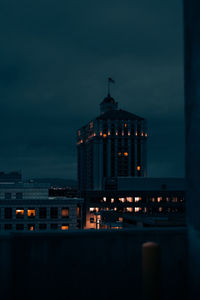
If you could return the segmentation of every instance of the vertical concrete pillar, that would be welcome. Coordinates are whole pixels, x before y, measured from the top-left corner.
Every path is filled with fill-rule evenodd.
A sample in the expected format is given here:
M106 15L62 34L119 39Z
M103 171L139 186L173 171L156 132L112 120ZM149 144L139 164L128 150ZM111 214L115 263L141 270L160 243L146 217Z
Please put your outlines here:
M147 242L142 245L142 264L143 286L143 300L159 300L161 299L160 295L161 289L161 273L160 268L161 270L160 264L161 266L160 251L160 247L157 243L151 242Z
M200 0L184 0L184 14L185 36L185 104L186 126L186 180L187 184L186 189L187 218L188 228L189 252L189 291L190 299L194 299L200 295L200 290L199 286L200 278Z

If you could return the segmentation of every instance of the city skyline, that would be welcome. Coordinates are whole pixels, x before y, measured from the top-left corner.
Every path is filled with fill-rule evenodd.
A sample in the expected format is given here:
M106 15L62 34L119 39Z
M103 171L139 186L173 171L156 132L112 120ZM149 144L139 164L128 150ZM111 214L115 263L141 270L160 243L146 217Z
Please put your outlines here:
M59 6L53 1L46 7L47 1L30 1L28 8L21 0L17 4L13 1L11 10L5 0L1 4L1 35L2 43L0 60L1 72L0 77L1 115L1 139L0 160L1 170L8 171L21 169L24 177L59 177L76 179L77 164L76 159L76 130L83 124L97 115L99 110L99 103L105 98L107 86L106 81L109 76L117 81L110 93L119 104L121 108L143 117L147 120L150 135L148 143L148 175L156 177L167 176L184 176L184 161L183 56L182 18L181 1L169 1L165 4L155 0L150 4L146 1L118 1L103 2L94 5L87 1L83 4L70 1L60 1Z

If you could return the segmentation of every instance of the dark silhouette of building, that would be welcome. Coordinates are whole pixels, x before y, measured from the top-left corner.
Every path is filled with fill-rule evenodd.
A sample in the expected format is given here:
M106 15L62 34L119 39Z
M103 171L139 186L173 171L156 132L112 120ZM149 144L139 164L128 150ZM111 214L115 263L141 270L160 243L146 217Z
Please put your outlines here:
M145 119L124 110L118 108L116 101L109 95L101 102L100 107L101 114L100 115L78 130L77 135L78 161L78 176L79 188L81 191L88 190L104 190L106 186L114 186L118 176L133 177L141 177L146 176L147 163L146 160L146 151L147 131Z

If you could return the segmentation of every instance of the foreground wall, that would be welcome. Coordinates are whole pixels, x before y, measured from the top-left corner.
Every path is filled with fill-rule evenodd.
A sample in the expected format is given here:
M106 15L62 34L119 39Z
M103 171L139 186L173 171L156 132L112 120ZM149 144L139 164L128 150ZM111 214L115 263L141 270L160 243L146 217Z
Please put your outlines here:
M91 231L69 232L55 235L49 234L38 234L32 233L25 235L2 236L0 241L0 265L1 299L60 299L110 299L141 299L142 292L141 255L141 244L147 241L154 241L159 243L161 247L161 265L162 299L178 299L180 295L184 299L186 292L186 273L185 267L187 258L186 247L186 237L185 230L172 229L170 230L166 229L152 230L145 230L111 231Z
M185 8L185 73L186 117L186 173L187 185L186 198L187 208L188 226L189 248L190 288L191 299L199 298L200 296L199 286L200 282L200 171L199 173L200 167L200 0L184 0Z

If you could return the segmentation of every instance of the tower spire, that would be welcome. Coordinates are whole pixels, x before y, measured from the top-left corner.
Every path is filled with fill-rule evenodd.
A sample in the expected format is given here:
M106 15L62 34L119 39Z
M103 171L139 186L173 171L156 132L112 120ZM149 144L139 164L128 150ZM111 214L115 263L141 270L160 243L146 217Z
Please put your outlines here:
M108 81L108 96L110 96L110 83L113 83L114 85L115 81L111 78L109 76Z

